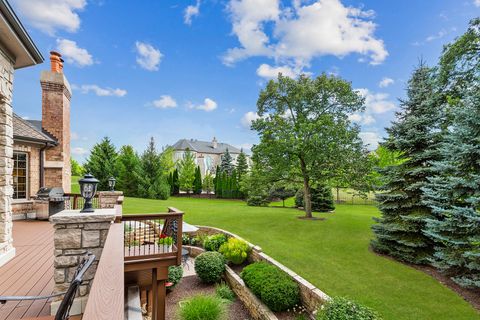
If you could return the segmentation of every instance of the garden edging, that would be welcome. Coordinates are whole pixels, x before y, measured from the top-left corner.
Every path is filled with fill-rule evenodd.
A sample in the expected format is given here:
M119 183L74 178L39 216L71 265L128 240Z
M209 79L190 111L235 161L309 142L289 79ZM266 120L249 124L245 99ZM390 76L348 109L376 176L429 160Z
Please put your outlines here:
M301 301L311 315L315 315L318 308L331 299L328 295L300 276L285 266L263 252L261 247L254 245L237 235L222 229L206 226L196 226L200 229L195 233L211 234L222 233L230 237L234 237L246 241L252 250L248 258L250 262L254 262L263 261L276 266L287 274L298 284L300 291ZM260 319L277 319L276 318L257 318ZM240 280L243 284L243 280L237 276Z

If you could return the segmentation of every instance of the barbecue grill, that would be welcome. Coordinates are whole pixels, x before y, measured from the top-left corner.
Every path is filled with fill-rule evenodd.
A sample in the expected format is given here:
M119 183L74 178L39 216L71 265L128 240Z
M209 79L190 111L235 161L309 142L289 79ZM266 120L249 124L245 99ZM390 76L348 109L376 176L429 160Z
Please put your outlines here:
M65 209L65 200L68 198L64 196L64 192L63 188L59 187L47 188L49 187L43 187L38 190L35 198L37 203L48 204L48 210L46 213L47 205L41 206L37 206L37 218L44 218L48 219L48 217L61 211ZM43 208L43 210L38 210L39 208Z

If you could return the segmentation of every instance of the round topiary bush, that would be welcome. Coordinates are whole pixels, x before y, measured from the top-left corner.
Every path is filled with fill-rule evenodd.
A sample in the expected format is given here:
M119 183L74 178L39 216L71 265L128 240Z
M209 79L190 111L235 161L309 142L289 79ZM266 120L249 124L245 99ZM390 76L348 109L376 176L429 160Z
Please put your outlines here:
M295 281L282 271L275 266L262 262L258 262L249 265L243 269L241 276L245 283L252 291L261 300L274 312L283 311L290 309L300 302L299 288Z
M219 233L206 237L203 244L206 251L218 251L222 244L224 244L228 240L226 235L222 233Z
M319 312L316 318L318 320L342 320L346 319L357 320L381 320L382 318L375 312L371 309L357 303L341 297L335 297L326 304Z
M180 302L180 306L179 313L181 320L198 320L202 319L217 320L226 319L227 311L225 302L221 298L211 295L197 295L187 300Z
M239 239L233 238L229 238L229 240L220 247L219 252L223 254L227 261L230 261L235 264L241 264L245 261L248 256L250 249L249 245L244 241Z
M183 276L183 267L181 266L170 266L168 269L168 282L171 282L172 284L173 285L169 288L172 289L178 284L179 284Z
M208 283L214 283L220 280L222 275L225 270L225 259L221 253L213 251L205 252L199 255L195 260L195 271L202 281Z

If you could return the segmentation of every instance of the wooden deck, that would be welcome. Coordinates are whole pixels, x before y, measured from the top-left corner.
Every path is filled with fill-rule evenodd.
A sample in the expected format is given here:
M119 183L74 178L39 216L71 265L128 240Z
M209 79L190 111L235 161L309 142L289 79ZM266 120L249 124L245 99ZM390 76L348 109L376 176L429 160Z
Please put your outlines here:
M54 249L53 244L53 236L54 230L51 224L47 221L14 221L13 230L14 247L16 248L16 257L0 268L0 295L48 295L52 293L54 284L53 275L54 270L53 265L53 253ZM8 302L4 305L0 305L0 320L9 320L50 315L50 301L42 300L38 301L30 301Z

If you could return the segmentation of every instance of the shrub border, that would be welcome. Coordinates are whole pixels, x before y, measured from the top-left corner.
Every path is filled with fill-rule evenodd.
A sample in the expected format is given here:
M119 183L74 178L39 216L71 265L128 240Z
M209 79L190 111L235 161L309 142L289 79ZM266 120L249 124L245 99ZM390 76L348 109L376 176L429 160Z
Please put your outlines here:
M288 275L298 284L300 291L300 298L302 303L306 308L309 313L313 316L316 314L317 309L331 299L328 295L300 276L285 266L263 252L262 248L251 243L233 233L218 228L206 226L196 226L200 229L195 234L199 233L208 234L222 233L230 237L234 237L242 240L246 242L252 250L249 255L248 260L250 262L264 261L277 267ZM235 291L233 281L236 283L246 287L242 279L232 270L227 266L225 274L228 282L230 277L232 281L230 284L234 290L237 296L241 297L241 295ZM183 246L190 251L190 254L194 257L203 252L203 249L197 247L187 246ZM250 294L270 312L273 317L255 317L255 315L251 313L255 319L278 319L262 302L260 302L247 287ZM249 304L254 304L252 305L258 308L257 301L250 299L250 301L241 301L248 307Z

